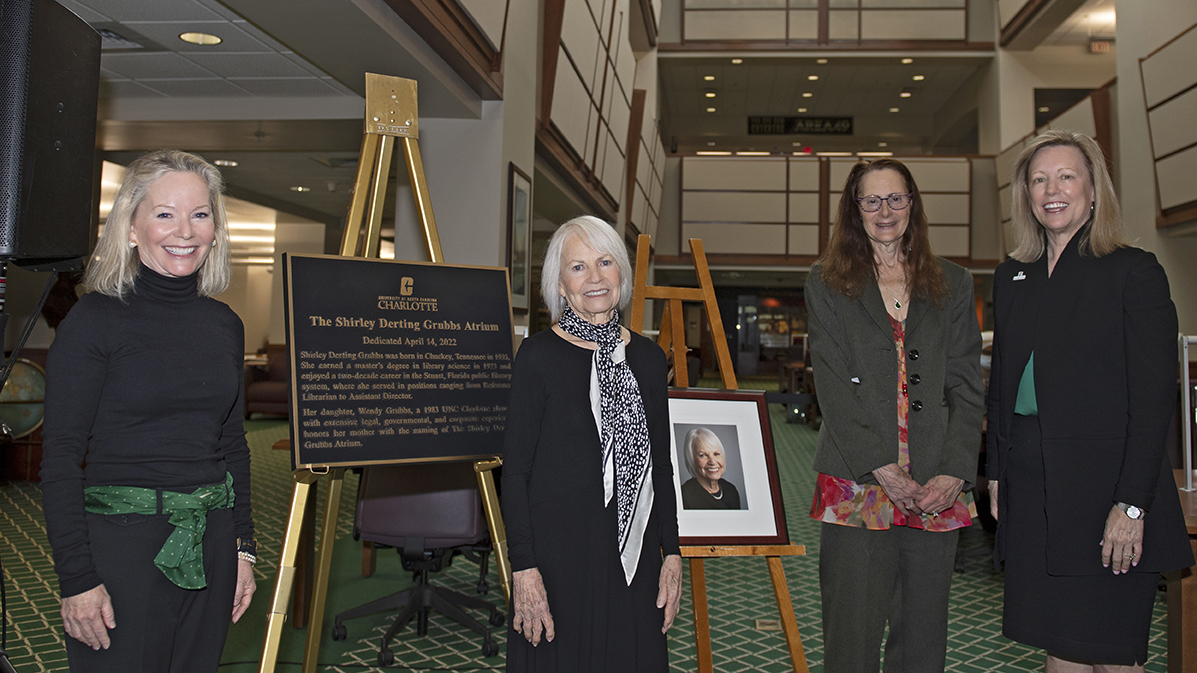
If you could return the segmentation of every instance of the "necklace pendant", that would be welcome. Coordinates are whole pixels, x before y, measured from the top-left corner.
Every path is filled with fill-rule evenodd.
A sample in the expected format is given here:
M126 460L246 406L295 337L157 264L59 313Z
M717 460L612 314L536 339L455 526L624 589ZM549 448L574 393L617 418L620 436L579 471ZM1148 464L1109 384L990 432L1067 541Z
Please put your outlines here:
M901 310L902 307L901 302L895 299L894 304L895 311L896 310Z

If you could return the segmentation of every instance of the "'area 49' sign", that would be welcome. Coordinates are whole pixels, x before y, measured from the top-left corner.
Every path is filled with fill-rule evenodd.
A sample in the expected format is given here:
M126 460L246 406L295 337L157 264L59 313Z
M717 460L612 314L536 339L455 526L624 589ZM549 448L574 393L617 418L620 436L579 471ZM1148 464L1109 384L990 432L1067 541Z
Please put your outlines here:
M853 135L853 117L749 116L748 121L748 134L753 135L799 135L803 134L820 135Z

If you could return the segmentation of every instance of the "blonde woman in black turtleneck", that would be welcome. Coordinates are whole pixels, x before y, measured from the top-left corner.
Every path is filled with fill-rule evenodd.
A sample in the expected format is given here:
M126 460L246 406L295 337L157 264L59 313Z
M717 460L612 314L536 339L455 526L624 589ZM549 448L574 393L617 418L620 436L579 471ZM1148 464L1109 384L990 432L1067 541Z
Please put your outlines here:
M213 298L229 285L229 242L218 171L199 157L170 149L143 155L129 167L84 280L89 290L59 327L48 357L42 481L45 516L60 586L71 671L215 672L230 622L244 614L255 589L252 566L256 558L250 503L250 459L242 422L243 325L230 308Z

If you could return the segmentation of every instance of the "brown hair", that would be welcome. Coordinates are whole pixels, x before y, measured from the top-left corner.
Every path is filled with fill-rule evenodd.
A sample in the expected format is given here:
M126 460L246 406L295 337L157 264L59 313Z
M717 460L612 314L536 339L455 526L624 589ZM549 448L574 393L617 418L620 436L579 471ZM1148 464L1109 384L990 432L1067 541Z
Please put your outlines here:
M1012 183L1012 225L1016 246L1010 257L1028 263L1039 259L1047 248L1042 227L1033 214L1030 203L1029 166L1036 153L1043 148L1055 146L1073 147L1081 153L1089 173L1089 179L1094 191L1094 205L1090 225L1079 233L1078 251L1081 255L1104 256L1121 247L1130 247L1130 242L1125 238L1119 204L1105 160L1104 154L1097 142L1087 135L1062 130L1049 130L1040 135L1024 148L1018 157Z
M909 223L901 241L912 294L940 306L949 294L950 290L942 269L931 249L928 233L928 225L919 190L909 169L902 162L884 157L871 162L860 162L852 168L842 192L834 227L826 249L817 263L820 267L820 278L831 290L853 298L861 296L869 282L875 282L877 277L872 245L864 229L862 212L856 200L863 177L874 171L893 170L903 178L911 195Z

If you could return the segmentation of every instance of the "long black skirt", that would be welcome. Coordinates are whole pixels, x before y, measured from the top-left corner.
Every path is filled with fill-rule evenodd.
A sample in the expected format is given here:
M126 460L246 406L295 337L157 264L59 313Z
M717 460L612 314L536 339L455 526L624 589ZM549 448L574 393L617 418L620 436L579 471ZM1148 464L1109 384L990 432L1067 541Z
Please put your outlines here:
M998 497L1005 500L1001 524L1005 538L1005 593L1003 633L1008 638L1045 650L1050 654L1067 659L1121 665L1146 663L1150 622L1159 574L1133 571L1126 574L1050 575L1047 570L1047 519L1045 511L1045 487L1042 446L1038 418L1015 415L1011 430L1011 444ZM1101 554L1100 540L1093 540L1093 555Z

